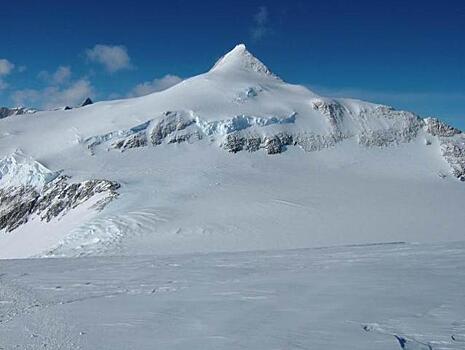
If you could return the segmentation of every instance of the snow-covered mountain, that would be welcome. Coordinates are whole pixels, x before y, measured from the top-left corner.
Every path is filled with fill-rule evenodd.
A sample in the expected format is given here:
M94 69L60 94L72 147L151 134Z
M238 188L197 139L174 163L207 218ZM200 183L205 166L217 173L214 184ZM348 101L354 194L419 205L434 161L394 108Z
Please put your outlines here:
M132 254L291 248L350 243L463 239L465 187L459 180L465 181L465 134L435 118L425 118L387 106L350 99L323 98L302 86L288 84L275 75L241 44L223 57L206 73L183 81L167 90L136 98L95 103L67 111L51 111L0 119L0 257L22 257L38 255Z
M1 119L12 116L28 114L32 114L37 112L37 110L31 108L21 107L10 108L4 107L0 107L0 119Z

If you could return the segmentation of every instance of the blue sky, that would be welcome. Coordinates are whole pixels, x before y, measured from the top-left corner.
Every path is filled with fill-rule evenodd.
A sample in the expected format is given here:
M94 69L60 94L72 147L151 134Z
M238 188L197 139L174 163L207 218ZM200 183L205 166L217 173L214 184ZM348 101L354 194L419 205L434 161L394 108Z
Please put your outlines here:
M0 28L0 105L22 104L43 107L75 103L85 95L90 95L97 100L137 95L165 88L181 79L204 72L224 53L241 41L273 71L287 81L306 85L321 94L359 98L391 105L425 115L437 115L465 130L465 1L335 1L190 1L172 0L168 2L148 1L29 1L15 0L1 3L2 18Z

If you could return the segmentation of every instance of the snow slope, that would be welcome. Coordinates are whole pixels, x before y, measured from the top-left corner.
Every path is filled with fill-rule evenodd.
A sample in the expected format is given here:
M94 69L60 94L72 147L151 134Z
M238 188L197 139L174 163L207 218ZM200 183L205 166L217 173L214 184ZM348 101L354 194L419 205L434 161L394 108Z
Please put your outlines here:
M100 102L72 110L50 111L0 119L0 158L5 165L19 148L30 166L17 168L27 177L15 177L13 170L2 171L2 179L15 178L20 182L13 185L0 179L0 227L13 228L0 231L0 257L69 256L112 254L140 254L297 248L339 244L394 241L439 241L463 239L465 187L458 179L465 179L465 138L461 132L433 118L422 119L414 114L389 107L351 99L334 99L322 97L301 86L285 83L248 52L244 45L238 45L215 64L210 71L186 80L167 90L138 98ZM25 203L22 196L13 193L25 193L26 178L37 178L44 170L66 177L66 201L62 200L56 183L50 179L46 191L52 190L56 196L45 200L66 211L53 210L46 221L29 213L37 213L36 202L32 199ZM103 199L115 199L103 207L90 205L102 186L110 191L102 192ZM40 190L30 198L45 198ZM5 206L5 198L17 204ZM84 204L80 199L84 194L89 201Z
M238 253L195 254L182 256L94 257L75 259L34 259L1 261L0 290L0 349L98 349L102 350L137 349L316 349L339 350L457 350L465 348L465 304L463 300L465 285L465 245L460 243L414 245L398 243L394 244Z

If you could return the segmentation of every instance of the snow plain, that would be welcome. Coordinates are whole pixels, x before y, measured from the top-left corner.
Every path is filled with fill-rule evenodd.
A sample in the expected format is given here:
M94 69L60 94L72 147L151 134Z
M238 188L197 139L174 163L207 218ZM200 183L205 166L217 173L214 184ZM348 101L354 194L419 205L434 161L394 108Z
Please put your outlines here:
M0 349L83 349L120 350L135 349L274 349L385 350L401 349L401 341L406 350L465 349L465 243L441 244L389 244L256 252L194 254L171 256L103 257L0 261Z

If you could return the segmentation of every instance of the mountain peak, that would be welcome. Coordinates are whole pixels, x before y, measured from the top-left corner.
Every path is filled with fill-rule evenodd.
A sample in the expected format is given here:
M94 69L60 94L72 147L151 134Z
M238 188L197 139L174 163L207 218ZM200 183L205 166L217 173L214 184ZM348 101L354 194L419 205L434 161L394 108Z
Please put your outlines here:
M81 107L82 107L92 104L93 104L93 102L91 98L89 97L88 97L82 102Z
M258 73L269 76L276 77L261 61L250 53L247 49L245 45L241 43L237 45L230 51L217 61L213 67L210 71L220 71L241 70L250 71Z

